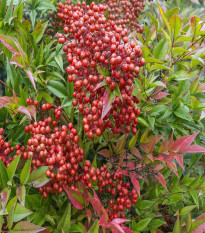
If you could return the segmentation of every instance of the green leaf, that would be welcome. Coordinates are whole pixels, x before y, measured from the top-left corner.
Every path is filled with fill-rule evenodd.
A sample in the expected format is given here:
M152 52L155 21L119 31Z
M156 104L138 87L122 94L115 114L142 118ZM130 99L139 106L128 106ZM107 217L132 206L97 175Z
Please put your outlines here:
M198 207L199 205L199 191L195 190L191 190L193 191L190 191L190 194L194 202Z
M189 113L189 108L184 105L181 103L181 104L174 112L175 115L180 118L190 121L192 121L192 118Z
M11 0L8 8L6 14L4 18L6 22L7 21L12 17L13 7L13 0Z
M149 223L148 227L150 230L154 230L157 229L164 224L166 224L166 222L160 219L154 219Z
M143 200L139 202L139 206L137 206L141 209L146 209L151 207L154 203L154 201L147 200Z
M6 4L7 0L2 0L0 4L0 15L3 19L6 13Z
M176 44L187 41L191 41L192 39L192 37L188 36L180 36L177 40L176 38L175 44Z
M11 210L15 207L17 200L18 196L17 198L17 194L16 196L12 198L9 202L7 206L7 211L10 212L11 212Z
M42 166L44 167L41 167L35 170L31 173L29 178L27 182L29 184L36 188L42 187L44 185L49 182L50 178L49 180L46 175L46 170L47 172L48 168L47 166Z
M174 228L173 233L181 233L180 220L178 215Z
M24 167L21 172L20 177L20 182L21 184L25 184L28 180L30 175L31 163L31 157L26 163Z
M68 97L68 94L66 89L64 85L58 81L49 81L47 85L47 88L55 95L60 98L63 98Z
M148 123L147 124L147 120L146 122L143 118L139 117L136 119L138 119L138 123L148 128L150 127Z
M58 233L62 228L64 231L65 232L71 232L70 229L71 231L70 227L73 225L70 225L71 215L71 204L68 204L66 209L59 223L58 224L57 228L55 232Z
M160 64L154 64L156 65L152 65L150 69L150 71L161 69L159 70L168 70L172 72L174 72L172 69L167 66Z
M197 218L192 224L191 228L190 233L200 233L204 232L205 228L205 215L204 213L202 214L198 217Z
M81 233L85 233L84 232L81 228L81 227L76 224L71 224L70 231L69 232Z
M34 29L35 23L35 22L37 14L36 10L32 10L29 14L31 19L32 26Z
M163 60L168 51L169 45L169 43L168 43L166 38L163 38L158 44L156 47L154 55L155 58L159 60ZM146 60L147 62L147 59Z
M8 217L8 222L7 223L8 229L11 229L13 225L14 219L14 209L12 209L9 214Z
M18 155L10 164L8 168L7 169L8 177L11 182L12 180L17 168L21 155Z
M145 218L147 219L143 219L138 222L136 226L136 229L139 231L141 231L145 229L148 225L152 219L150 218Z
M9 179L8 180L8 176L6 168L1 159L0 160L0 178L4 189L7 185L7 183Z
M64 72L63 63L63 59L61 55L57 55L56 57L55 55L55 59L59 67L61 68L62 72Z
M132 91L132 95L139 97L141 100L145 101L145 99L143 95L138 89L139 88L134 88Z
M159 4L160 3L157 3L159 8L160 13L162 17L163 21L166 26L169 33L169 35L171 35L171 31L169 23L168 24L167 18L163 10Z
M24 218L30 215L31 213L32 215L32 211L29 210L22 205L18 203L17 203L15 208L14 215L14 222L18 222Z
M149 63L157 63L164 64L164 62L155 58L152 57L148 57L144 60L146 60L146 64ZM156 49L155 52L156 54ZM159 44L158 43L158 45L159 45Z
M192 218L190 212L188 212L186 224L187 232L191 232L190 231L192 224Z
M185 215L190 212L196 207L198 206L194 205L190 205L192 206L187 206L181 209L183 210L180 211L180 215Z
M137 139L139 131L137 131L136 135L134 135L131 139L129 143L129 146L130 150L134 147L137 141Z
M174 40L176 39L180 32L182 25L182 23L180 17L176 15L173 15L170 19L169 23L171 28L172 33Z
M156 18L155 20L155 17L148 12L146 11L144 11L151 19L155 26L156 30L158 29L158 22Z
M95 221L92 226L87 233L98 233L99 228L98 221L99 220L95 220Z

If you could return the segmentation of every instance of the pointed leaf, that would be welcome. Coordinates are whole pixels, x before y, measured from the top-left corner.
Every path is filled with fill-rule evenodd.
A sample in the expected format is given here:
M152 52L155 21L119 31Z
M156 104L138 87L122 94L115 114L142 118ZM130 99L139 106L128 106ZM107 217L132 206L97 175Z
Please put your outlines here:
M134 174L132 174L134 173L130 174L130 178L132 182L132 183L134 186L139 196L140 196L140 186L138 180L136 179Z
M187 147L189 147L194 140L197 135L198 135L199 131L195 133L194 134L187 137L181 144L180 148L179 149L179 153L185 153L182 151L186 151Z
M166 182L164 176L160 173L158 172L157 176L156 176L158 181L162 184L163 187L167 190Z
M98 220L95 220L95 221L92 226L87 233L98 233L99 225L98 224Z
M97 153L103 156L108 158L111 157L111 154L109 150L105 149L98 151Z
M3 186L4 187L2 188L7 187L7 183L9 179L8 180L8 176L6 168L1 159L0 160L0 178Z
M106 89L103 96L103 105L101 119L105 119L104 118L108 113L112 107L112 104L114 100L115 96L114 97L113 93L109 93L107 89Z
M203 214L196 218L196 219L192 224L191 230L190 233L204 233L205 229L205 213L203 213Z
M30 175L31 163L31 157L26 163L24 167L21 172L20 176L20 180L21 184L25 184L28 180Z
M38 226L26 221L22 221L22 222L17 223L13 229L12 230L13 233L24 233L22 232L29 233L35 233L40 232L46 229L47 228L45 228Z
M8 168L7 169L8 177L11 182L12 180L17 168L21 155L18 155L10 164Z
M181 233L181 230L179 217L178 215L174 228L173 233Z
M192 145L188 147L184 152L185 153L205 153L205 148L198 145Z
M43 186L47 183L48 183L50 179L48 179L46 175L46 170L47 172L48 168L47 166L42 166L44 167L41 167L35 170L31 173L29 178L27 182L27 183L32 185L33 187L38 188Z
M178 171L177 167L174 161L170 160L167 160L166 162L168 167L176 174L179 179Z
M79 192L71 189L69 188L65 188L64 186L64 189L68 197L75 208L79 209L83 209L83 205L80 203L83 202L84 202L82 193ZM80 201L81 198L81 202Z
M18 203L17 202L14 212L14 222L18 222L31 214L32 214L32 211L29 210L22 205Z

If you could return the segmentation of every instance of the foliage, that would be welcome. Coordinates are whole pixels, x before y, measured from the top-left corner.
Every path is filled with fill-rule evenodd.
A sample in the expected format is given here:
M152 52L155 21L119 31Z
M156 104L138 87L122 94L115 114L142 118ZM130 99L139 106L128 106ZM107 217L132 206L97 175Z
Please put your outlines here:
M0 4L0 61L4 68L1 72L0 81L3 86L0 99L0 190L1 194L0 213L0 232L81 232L85 233L124 232L150 232L154 233L167 232L187 232L192 233L205 231L204 210L205 182L204 178L205 128L204 96L205 28L202 1L201 8L192 0L187 8L185 1L149 2L141 13L139 19L144 28L144 33L140 34L134 31L128 36L142 51L142 56L145 60L145 65L140 67L139 75L135 77L131 95L138 100L135 104L141 115L137 116L138 124L131 133L122 131L117 135L106 127L101 134L94 135L91 141L86 134L84 120L79 108L73 107L72 103L76 96L76 82L71 82L65 73L66 68L72 63L64 54L66 47L58 43L59 38L64 38L64 22L56 18L59 12L55 1L10 1L2 0ZM52 148L64 147L63 157L70 156L75 150L66 151L64 141L59 140L58 135L64 135L65 130L67 143L77 131L76 141L85 158L78 163L79 169L75 179L66 183L56 181L61 168L61 160L54 162L54 168L48 163ZM114 80L110 64L104 65L99 62L94 72L98 76L105 76L105 80L96 84L96 91L102 89L103 119L107 114L113 120L112 109L114 98L122 98L122 88L117 80L114 89L105 81L109 75ZM41 137L49 139L56 136L51 146L41 143L43 150L48 152L46 159L41 161L37 146L31 146L38 133L34 128L42 129L45 120L52 131L41 131ZM114 211L114 205L118 205L120 195L133 202L120 207L119 214ZM72 155L63 168L67 178L71 177L69 168ZM1 75L6 71L6 79ZM54 179L51 175L48 171L53 171ZM38 167L37 160L42 162ZM57 31L60 35L54 36ZM59 128L54 124L55 120ZM52 188L57 189L53 193ZM87 92L89 96L93 93ZM37 121L39 126L35 127Z

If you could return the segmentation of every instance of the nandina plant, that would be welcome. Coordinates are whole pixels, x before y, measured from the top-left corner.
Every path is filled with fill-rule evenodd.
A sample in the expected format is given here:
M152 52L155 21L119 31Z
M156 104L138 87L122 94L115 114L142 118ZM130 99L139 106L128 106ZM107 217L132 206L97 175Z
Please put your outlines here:
M159 49L168 47L168 33L173 36L174 23L181 21L175 15L170 19L171 29L169 26L164 11L159 7L164 22L163 29L159 30L159 37L155 41L146 26L144 36L138 34L130 40L130 30L140 31L132 25L132 28L125 26L126 22L113 21L109 5L79 2L74 5L70 0L58 4L58 14L50 14L55 20L59 30L57 37L59 44L49 38L43 38L41 45L33 43L36 57L30 66L28 59L24 64L24 59L27 55L24 44L9 36L0 35L1 42L11 53L7 63L7 71L10 63L19 66L11 69L10 75L16 68L24 80L23 72L26 68L31 90L25 88L19 92L17 86L3 83L10 92L9 96L0 97L0 112L2 116L0 134L0 166L1 212L5 216L0 218L3 231L16 231L29 230L35 232L46 230L48 232L84 232L88 233L107 232L119 233L130 232L165 232L169 231L180 232L184 229L188 232L196 232L203 227L204 221L203 207L204 201L203 154L205 150L200 142L203 138L203 134L196 130L198 118L194 118L196 126L189 128L189 133L179 134L180 127L175 127L172 123L172 130L159 126L159 119L152 118L161 114L160 107L172 92L180 94L185 91L184 82L177 87L169 85L165 82L167 73L164 69L173 72L167 65L168 61L159 61L165 52ZM200 47L203 42L203 28L195 17L191 22L192 29L197 31L196 36L200 36ZM194 60L203 61L203 50L198 51L195 47L193 54L197 53ZM179 117L191 115L196 107L188 114L186 105L184 115L176 111ZM141 11L145 2L136 1L141 7L135 11ZM181 120L170 117L167 121L176 121L180 125ZM37 36L39 22L33 34L27 37ZM192 48L197 45L197 38L193 37ZM147 49L153 54L158 58L149 58ZM50 66L41 65L46 57ZM195 116L204 115L199 107ZM129 7L128 12L134 13L129 2L125 2ZM60 76L59 66L61 71L65 68L65 76ZM143 45L148 43L158 44L155 52L155 46ZM176 10L166 13L169 19ZM186 24L181 37L189 30ZM198 68L193 70L195 75L201 68L198 62ZM159 23L149 15L157 28ZM59 72L51 71L52 64ZM157 77L165 80L154 82ZM193 23L194 19L199 23L199 27ZM172 97L174 107L179 108ZM173 50L185 52L182 48ZM187 154L194 154L189 160ZM192 87L197 89L196 85L192 82ZM39 45L39 54L35 47ZM190 60L190 55L183 57ZM173 65L178 65L179 58ZM49 29L48 34L55 33ZM36 37L37 42L42 34ZM49 56L48 47L52 51ZM167 38L162 38L162 32Z

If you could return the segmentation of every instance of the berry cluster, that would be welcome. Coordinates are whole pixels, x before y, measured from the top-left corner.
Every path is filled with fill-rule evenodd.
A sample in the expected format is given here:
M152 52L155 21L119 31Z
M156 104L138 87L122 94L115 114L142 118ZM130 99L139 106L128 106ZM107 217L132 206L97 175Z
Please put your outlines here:
M68 80L74 84L74 89L73 98L74 96L73 106L77 106L83 117L84 130L91 139L95 133L98 136L102 135L106 128L111 128L114 134L124 133L132 131L133 135L137 133L136 126L138 122L137 117L140 113L140 109L136 106L139 102L139 98L132 95L134 77L137 78L141 66L145 64L144 58L139 59L142 55L141 49L132 41L128 44L127 30L110 21L107 22L103 12L108 8L105 5L92 3L88 6L83 2L78 2L76 6L66 1L64 5L60 2L59 4L58 17L61 18L64 24L64 32L69 35L58 34L59 43L64 44L63 50L67 54L67 58L69 65L66 69L68 76ZM103 69L106 74L101 74ZM111 100L111 95L114 96Z
M105 207L110 219L119 218L125 218L126 210L130 210L132 205L137 203L138 196L135 189L133 189L130 182L124 182L122 175L115 175L115 172L109 172L108 166L105 164L100 168L95 169L94 167L91 167L91 163L87 160L84 167L84 173L81 177L82 182L90 189L92 187L92 183L98 186L97 192L99 193L99 196L102 200L103 206Z
M140 26L138 21L139 13L144 9L145 5L145 0L119 0L121 1L115 0L104 0L106 1L102 2L108 6L108 17L109 21L114 21L117 25L123 27L121 28L126 28L130 31L137 31L138 33L142 33L144 28Z
M12 157L8 155L12 155L11 154L14 150L13 146L12 148L10 144L10 143L5 141L3 136L4 132L4 129L2 128L0 128L0 158L4 164L8 167L12 160Z
M48 193L62 193L63 189L63 186L70 185L74 182L79 181L79 176L77 175L79 168L79 163L83 161L84 159L83 155L84 153L83 149L79 148L78 144L79 138L77 135L77 131L70 122L68 126L62 125L59 120L61 115L62 108L60 107L53 109L53 104L46 103L41 106L41 108L44 114L44 119L29 125L25 127L25 132L30 134L31 138L27 141L26 151L21 155L26 160L32 157L32 169L34 170L42 166L48 166L48 169L46 173L47 177L52 179L47 183L45 187L40 187L40 192L43 193L44 198L46 198ZM49 113L46 117L45 115L50 109L55 115L55 120L52 120Z

